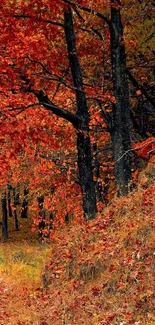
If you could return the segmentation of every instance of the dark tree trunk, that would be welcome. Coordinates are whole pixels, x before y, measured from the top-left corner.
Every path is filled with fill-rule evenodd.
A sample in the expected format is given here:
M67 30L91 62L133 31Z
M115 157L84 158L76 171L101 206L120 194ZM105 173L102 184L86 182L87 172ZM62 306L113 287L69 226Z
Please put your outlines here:
M125 50L123 42L123 29L121 21L120 8L119 9L120 1L118 0L112 0L111 3L111 50L112 68L113 80L114 94L116 101L113 111L113 123L112 134L113 150L115 165L115 176L118 187L118 191L119 195L123 195L127 194L130 188L132 175L131 174L132 163L131 146L131 122L130 115L129 94L128 81L126 73L126 57Z
M21 218L27 218L28 216L28 191L25 187L24 189L24 196L22 204Z
M78 159L78 166L79 170L80 184L82 189L83 199L83 205L84 215L86 220L89 220L94 218L96 214L96 200L95 185L93 180L92 165L91 156L90 141L89 136L85 136L84 132L79 131L77 135L77 139Z
M39 197L38 198L38 202L39 212L39 216L40 220L38 228L39 228L39 237L44 237L43 235L43 231L45 228L45 218L44 203L44 198L45 197L41 196Z
M66 40L68 50L68 54L71 71L76 94L77 110L77 114L80 118L77 126L77 141L78 159L78 163L80 183L82 191L83 197L83 207L85 219L89 220L94 218L96 214L96 200L95 185L93 180L92 163L91 146L90 142L89 129L89 115L85 92L84 90L81 69L77 53L75 36L73 24L72 13L71 8L67 8L69 9L64 12L64 24Z
M51 211L49 214L49 234L50 236L50 231L54 229L54 224L53 226L54 218L53 214Z
M13 193L14 207L15 208L14 211L15 227L15 230L18 231L19 231L19 226L17 212L16 208L18 204L19 206L19 193L16 193L16 189L14 187L13 189Z
M19 225L18 220L17 211L15 208L14 212L15 222L15 230L18 231L19 231Z
M11 205L11 193L12 185L11 187L8 183L8 216L11 217L13 216Z
M1 203L2 201L2 237L5 239L9 238L8 237L8 223L7 208L7 202L6 193L7 192L3 193Z
M104 202L105 204L105 199L103 194L104 192L101 181L99 180L100 178L100 163L98 158L97 149L97 145L95 142L93 145L93 172L95 179L96 194L98 201Z
M66 40L68 51L68 55L76 97L77 109L76 114L72 113L65 109L61 108L54 104L42 90L36 91L30 87L28 91L33 93L38 99L40 104L42 104L46 109L51 111L58 116L72 123L77 130L77 140L78 162L79 176L83 199L83 207L85 219L88 220L93 219L96 215L97 208L96 207L96 200L95 185L93 180L92 161L91 148L89 132L89 115L85 92L84 90L81 69L76 50L76 43L73 24L72 13L71 8L68 8L68 10L66 9L64 13L64 25ZM29 83L29 79L27 82Z

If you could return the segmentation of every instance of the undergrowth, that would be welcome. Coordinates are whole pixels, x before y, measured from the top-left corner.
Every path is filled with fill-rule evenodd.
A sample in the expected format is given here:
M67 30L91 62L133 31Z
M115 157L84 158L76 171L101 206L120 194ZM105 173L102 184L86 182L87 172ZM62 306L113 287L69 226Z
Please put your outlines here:
M155 203L154 199L155 193L155 185L152 184L147 188L131 194L127 197L117 198L94 220L89 222L73 223L69 226L54 231L50 245L46 244L41 245L35 241L30 243L26 241L2 243L0 249L0 276L5 282L1 281L0 298L0 307L3 311L0 320L0 325L6 324L6 316L8 325L108 325L155 325L155 294L154 290L155 268L155 244Z
M151 185L148 189L133 193L129 196L113 200L112 204L101 214L94 220L86 224L76 224L66 229L56 232L53 241L54 249L51 264L45 269L45 278L47 275L48 291L48 297L53 303L51 305L51 316L49 324L60 325L63 319L64 324L79 325L127 325L131 324L140 325L151 325L155 324L155 294L154 290L155 268L154 260L155 256L155 233L154 229L155 225L155 205L154 201L155 189L155 185Z

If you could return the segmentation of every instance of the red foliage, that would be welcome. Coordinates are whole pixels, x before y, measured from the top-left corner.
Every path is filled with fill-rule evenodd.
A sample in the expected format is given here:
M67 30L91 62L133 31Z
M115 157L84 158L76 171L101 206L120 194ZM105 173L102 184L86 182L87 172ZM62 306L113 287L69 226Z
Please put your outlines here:
M139 143L134 144L133 146L135 153L139 156L147 159L150 158L151 155L155 154L155 138L153 137L149 137L149 138Z

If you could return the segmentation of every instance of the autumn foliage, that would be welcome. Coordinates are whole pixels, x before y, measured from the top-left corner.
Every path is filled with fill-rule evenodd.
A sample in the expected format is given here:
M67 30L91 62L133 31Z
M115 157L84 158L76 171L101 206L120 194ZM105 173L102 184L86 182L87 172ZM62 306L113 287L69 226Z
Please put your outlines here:
M154 56L153 1L85 0L25 0L1 0L0 5L0 194L1 201L0 212L0 226L2 230L0 241L0 325L155 325L154 309L155 305L154 283L155 271L154 265L155 167Z
M153 325L155 320L154 317L154 278L155 274L154 265L154 229L155 225L154 220L155 208L154 201L155 187L153 183L146 189L142 189L127 198L114 199L112 204L101 214L93 221L87 223L73 224L55 232L52 241L51 252L48 253L49 257L40 276L41 291L37 289L36 285L28 290L29 286L22 284L22 280L17 279L18 288L14 281L7 280L6 283L1 282L1 306L3 306L4 313L1 317L1 324L5 324L6 316L9 325L14 324L28 325L33 324L49 324L58 325L64 322L68 324L116 325L124 322L126 325L132 324ZM21 264L26 266L27 262L26 257L28 251L24 251L23 256L17 256L17 260L12 262L18 269ZM7 303L11 296L13 304ZM1 274L2 280L5 274ZM30 278L29 283L33 281ZM13 274L9 277L12 278Z

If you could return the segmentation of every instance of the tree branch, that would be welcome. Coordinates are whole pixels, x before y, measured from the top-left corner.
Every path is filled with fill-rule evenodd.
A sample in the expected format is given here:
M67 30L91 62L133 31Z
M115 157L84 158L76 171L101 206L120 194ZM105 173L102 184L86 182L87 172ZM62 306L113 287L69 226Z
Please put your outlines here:
M62 84L67 88L75 91L80 91L78 92L84 93L84 90L83 89L79 89L76 87L71 86L66 83L62 78L56 76L52 77L47 77L49 76L42 75L39 73L32 73L32 76L39 76L41 78L48 80L55 81Z
M112 119L110 115L111 114L109 114L103 110L102 106L102 102L98 99L96 99L97 102L99 106L101 113L102 118L106 121L107 125L107 131L111 133L112 129Z
M110 28L111 24L111 23L109 19L104 15L98 12L97 12L94 10L90 8L86 7L76 4L69 0L62 0L66 3L69 4L74 8L79 8L79 9L90 13L102 19L107 23Z
M129 78L132 83L136 88L141 90L142 94L144 94L144 95L149 102L154 106L155 106L155 102L154 101L151 97L146 91L144 87L139 84L137 80L136 80L132 74L129 69L126 69L126 72Z
M31 63L35 63L40 65L45 72L50 75L53 75L52 72L49 71L41 61L32 59L28 56L30 55L27 55L26 57Z
M63 80L68 73L69 71L69 66L65 71L62 77L61 77L59 82L57 86L54 94L52 99L53 101L56 95L59 90L61 83L62 85Z
M43 19L36 17L31 16L29 15L21 14L17 14L12 17L16 18L31 19L36 18L36 21L41 22L43 22L51 24L62 27L64 27L63 23L58 22L50 20L51 19Z
M38 98L39 102L39 104L43 105L46 109L51 111L54 114L62 118L63 118L73 124L74 127L77 127L80 121L80 117L79 116L68 111L62 108L60 108L52 103L52 101L48 98L49 97L42 92L44 91L32 91L37 98Z
M91 31L97 35L102 41L103 39L102 34L96 29L92 27L91 26ZM74 10L75 12L80 19L84 22L86 22L86 21L79 12L76 7L75 5ZM83 30L87 32L90 32L90 30L80 28L82 29L80 30Z

